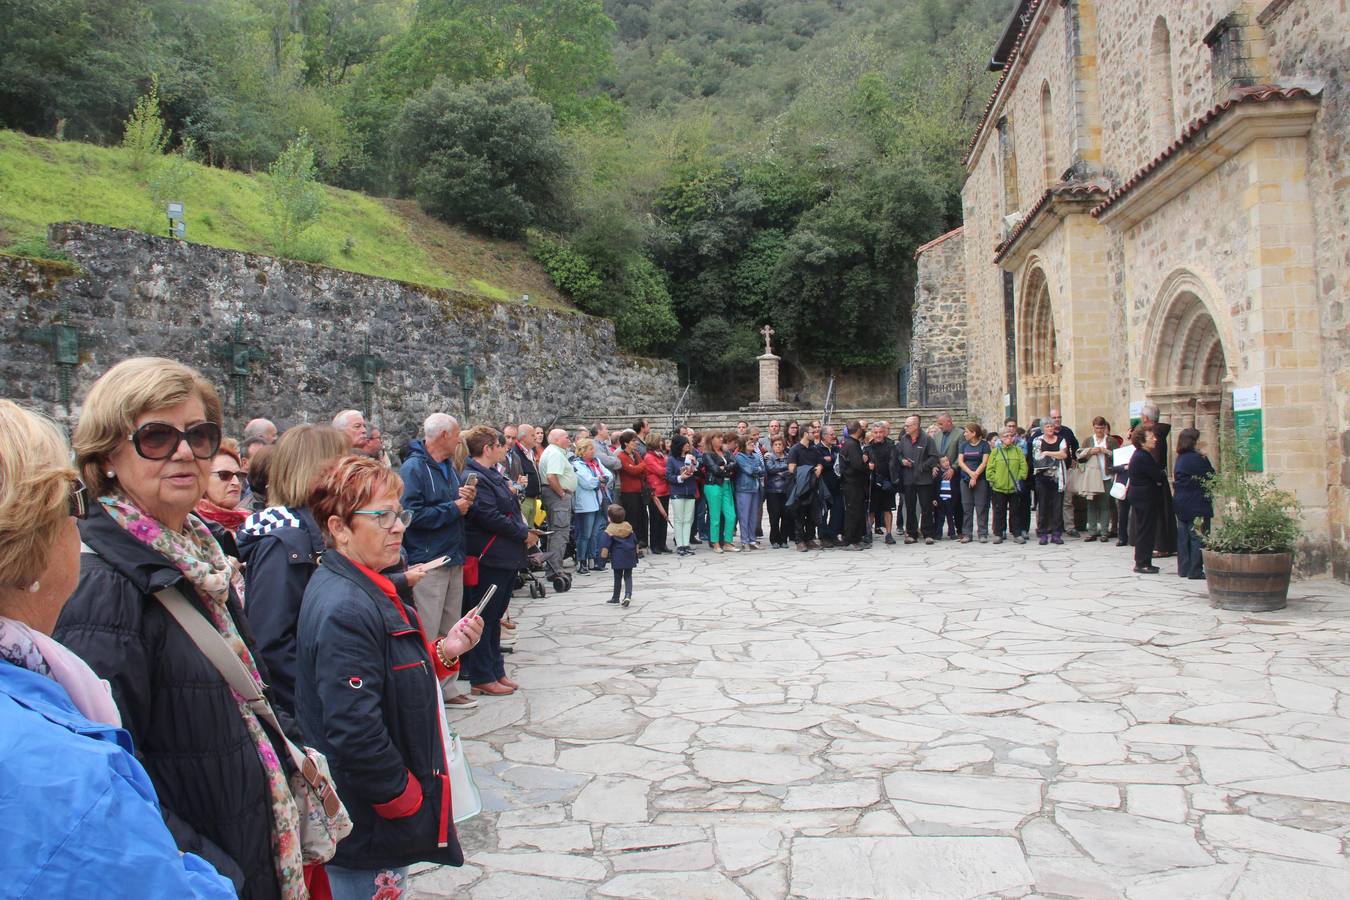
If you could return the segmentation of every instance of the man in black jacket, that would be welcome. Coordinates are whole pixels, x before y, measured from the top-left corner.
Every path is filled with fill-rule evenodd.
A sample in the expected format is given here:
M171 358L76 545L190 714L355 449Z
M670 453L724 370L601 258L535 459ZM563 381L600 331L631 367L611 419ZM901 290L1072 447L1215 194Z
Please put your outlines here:
M892 481L902 483L904 492L906 531L905 543L912 544L918 540L921 522L925 543L933 544L934 502L936 498L935 480L939 473L939 455L932 439L920 429L920 418L915 414L905 419L905 432L896 445L892 468Z
M895 444L888 436L886 422L873 423L869 451L876 468L872 469L870 508L875 528L881 530L886 544L896 544L892 533L896 494L893 472L895 451Z
M868 489L871 477L871 470L864 456L860 440L863 434L863 425L856 420L849 424L841 454L841 484L844 501L844 526L842 539L847 550L861 550L863 533L866 527Z

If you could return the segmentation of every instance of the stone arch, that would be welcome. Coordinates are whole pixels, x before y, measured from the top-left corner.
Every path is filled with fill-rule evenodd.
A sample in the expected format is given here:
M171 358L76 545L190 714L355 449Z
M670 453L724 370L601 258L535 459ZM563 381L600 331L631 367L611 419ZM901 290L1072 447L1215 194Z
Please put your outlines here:
M1236 359L1232 337L1215 303L1218 292L1208 283L1188 270L1179 270L1166 280L1154 304L1146 333L1152 354L1144 370L1148 380L1147 395L1173 423L1173 437L1183 427L1197 427L1209 447L1216 448L1231 419L1232 361Z
M1040 105L1044 177L1046 188L1058 181L1058 169L1055 152L1055 130L1051 89L1048 80L1042 83Z
M1062 366L1060 359L1052 298L1048 279L1039 259L1029 261L1021 293L1017 321L1016 351L1019 362L1019 417L1026 419L1043 416L1048 409L1060 403L1060 377Z
M1158 16L1153 25L1150 43L1148 88L1149 94L1149 115L1154 139L1161 147L1170 144L1176 132L1175 119L1175 96L1173 76L1170 30L1164 16Z

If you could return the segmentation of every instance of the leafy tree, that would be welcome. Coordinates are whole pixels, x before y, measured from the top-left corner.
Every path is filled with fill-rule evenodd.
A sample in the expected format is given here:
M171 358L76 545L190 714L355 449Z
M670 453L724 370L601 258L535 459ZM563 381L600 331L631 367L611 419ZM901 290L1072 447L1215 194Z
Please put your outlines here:
M303 232L322 215L324 196L322 186L318 183L314 152L307 134L302 133L281 154L268 170L267 200L273 224L274 251L278 257L294 258L304 255L312 260L315 249L302 242Z
M124 127L122 146L128 153L132 169L138 172L143 171L163 154L170 140L170 135L161 116L157 79L152 78L150 92L138 100Z
M399 117L397 143L403 176L425 211L446 221L460 223L495 236L520 237L531 226L547 227L562 223L566 213L568 165L564 146L556 133L550 108L535 98L522 77L507 80L481 81L458 87L440 77L431 88L406 103Z

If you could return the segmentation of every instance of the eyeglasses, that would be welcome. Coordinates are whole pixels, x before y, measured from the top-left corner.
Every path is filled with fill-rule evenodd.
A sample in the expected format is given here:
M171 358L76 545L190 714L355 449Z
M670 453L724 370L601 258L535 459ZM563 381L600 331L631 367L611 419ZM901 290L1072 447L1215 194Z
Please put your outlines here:
M379 527L391 531L396 520L406 527L410 524L413 514L411 510L396 511L392 509L373 510L369 509L354 510L354 515L371 517Z
M185 432L165 422L150 422L142 426L129 436L138 454L148 460L164 460L173 456L182 442L186 441L196 459L210 459L218 452L222 438L220 426L213 422L204 422L191 426Z
M218 470L211 473L221 481L227 483L233 480L237 480L241 485L245 478L245 472L241 470Z
M72 482L69 498L69 515L82 520L87 518L90 506L88 489L81 479L77 478Z

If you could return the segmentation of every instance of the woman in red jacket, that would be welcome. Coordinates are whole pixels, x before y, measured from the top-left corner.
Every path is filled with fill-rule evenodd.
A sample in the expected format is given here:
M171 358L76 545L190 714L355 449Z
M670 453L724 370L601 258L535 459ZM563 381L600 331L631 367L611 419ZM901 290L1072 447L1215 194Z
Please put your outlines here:
M667 527L669 523L669 506L670 486L666 479L667 441L658 434L652 432L647 440L648 451L643 460L647 490L647 514L649 522L649 548L653 554L668 553L667 542Z
M619 450L617 454L620 464L620 504L624 507L627 521L633 528L638 537L640 547L647 547L648 526L645 495L647 491L646 472L642 456L639 452L636 432L628 429L619 436Z

